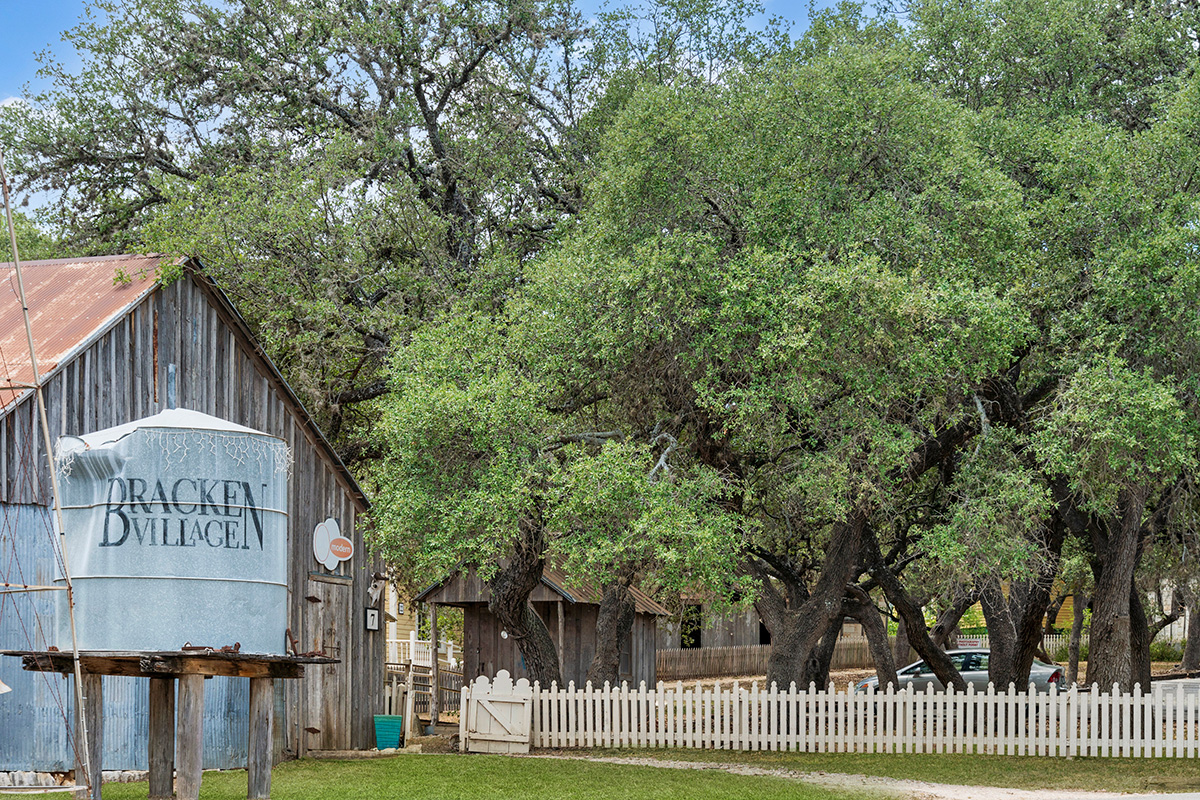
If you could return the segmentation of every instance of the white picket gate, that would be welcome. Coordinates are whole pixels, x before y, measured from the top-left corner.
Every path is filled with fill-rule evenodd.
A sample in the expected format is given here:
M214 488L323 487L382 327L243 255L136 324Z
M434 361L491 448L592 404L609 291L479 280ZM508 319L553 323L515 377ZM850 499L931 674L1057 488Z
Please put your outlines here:
M532 742L531 729L531 709L535 690L524 677L514 682L506 670L500 670L493 681L482 675L469 685L463 685L460 718L460 746L470 752L503 753L528 753Z
M1007 691L934 691L853 691L853 687L798 690L794 684L786 691L758 686L685 685L681 682L649 688L605 687L531 687L533 746L562 748L585 747L624 748L662 747L820 752L899 753L962 753L1053 756L1196 757L1200 720L1196 687L1156 685L1152 692L1100 693L1099 688L1019 692L1011 685ZM485 677L463 688L462 708L467 708L471 693L488 689Z

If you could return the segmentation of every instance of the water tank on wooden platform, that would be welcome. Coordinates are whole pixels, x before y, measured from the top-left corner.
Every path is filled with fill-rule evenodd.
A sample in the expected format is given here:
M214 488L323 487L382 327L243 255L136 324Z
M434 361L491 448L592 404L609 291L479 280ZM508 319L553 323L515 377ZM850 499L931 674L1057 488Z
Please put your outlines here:
M284 654L287 622L287 501L289 454L285 443L276 437L193 411L175 408L132 423L78 437L60 438L58 460L68 554L75 588L77 636L81 650L178 650L187 643L215 648L240 643L242 652ZM62 592L56 642L64 650L72 644Z

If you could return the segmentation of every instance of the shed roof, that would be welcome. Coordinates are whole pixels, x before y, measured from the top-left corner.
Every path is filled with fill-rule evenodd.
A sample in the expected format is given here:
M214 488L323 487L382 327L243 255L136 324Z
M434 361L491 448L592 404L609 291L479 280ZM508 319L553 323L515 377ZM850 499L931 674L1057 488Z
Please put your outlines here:
M160 266L179 263L217 310L220 319L242 339L252 357L283 396L285 403L335 468L361 509L369 508L369 500L353 476L282 375L257 342L249 326L225 293L204 272L198 260L161 255L120 255L21 262L23 281L40 376L42 380L82 352L159 287ZM33 377L14 264L0 262L0 417L5 416L30 389Z
M564 573L547 565L542 573L541 588L549 590L552 596L560 598L568 602L600 605L603 593L602 588L587 580L573 579L569 581ZM439 596L456 581L463 581L462 570L456 570L421 592L414 598L420 602L442 602ZM670 612L638 587L631 587L637 613L646 613L658 616L669 616ZM470 602L484 603L488 601L487 586L480 581L468 581L476 595L477 599Z

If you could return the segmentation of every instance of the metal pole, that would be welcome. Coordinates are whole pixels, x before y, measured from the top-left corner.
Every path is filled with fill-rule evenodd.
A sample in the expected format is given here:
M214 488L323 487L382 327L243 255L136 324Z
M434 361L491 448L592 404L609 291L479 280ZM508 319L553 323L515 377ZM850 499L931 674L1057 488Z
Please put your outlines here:
M0 151L0 191L3 197L19 297L22 308L33 378L33 382L48 463L66 590L74 669L76 712L80 741L75 744L82 750L81 760L86 773L84 777L89 795L93 795L92 776L86 719L84 712L85 700L74 613L75 608L73 586L70 575L65 534L61 512L61 501L44 398L24 288L3 155ZM78 775L75 784L79 785Z

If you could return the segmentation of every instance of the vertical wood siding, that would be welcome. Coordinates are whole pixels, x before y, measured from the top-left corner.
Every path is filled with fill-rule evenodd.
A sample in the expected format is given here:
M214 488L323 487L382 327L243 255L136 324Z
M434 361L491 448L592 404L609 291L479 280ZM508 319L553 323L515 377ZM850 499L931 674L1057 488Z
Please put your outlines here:
M166 407L168 364L176 364L178 405L276 435L288 442L294 461L289 483L289 625L300 642L312 641L315 631L305 629L323 624L303 609L312 582L308 574L325 572L312 556L311 536L316 524L332 516L355 545L355 556L336 571L349 579L349 653L342 653L341 676L323 695L323 701L353 709L343 724L337 718L320 733L321 746L341 749L373 747L373 719L382 703L384 640L382 632L365 632L362 618L372 574L383 569L381 559L368 554L355 518L359 509L350 485L297 414L296 407L241 334L227 309L190 275L153 292L83 350L44 379L51 438L92 432L155 414ZM49 475L32 396L26 396L0 416L0 504L46 505L50 502ZM242 744L213 762L206 753L205 766L232 766L245 761L244 733L245 687L206 701L206 740L223 730ZM304 686L316 677L284 682L276 724L278 749L308 750ZM142 693L114 688L112 696L121 703L105 702L109 718L142 710L123 707ZM112 768L137 768L145 753L136 748L106 764ZM0 753L11 737L31 736L33 732L0 727ZM0 564L13 554L0 551ZM206 682L212 694L217 680Z
M463 604L464 626L462 658L464 682L482 675L492 678L501 670L507 670L514 679L529 677L515 639L501 637L503 625L482 603ZM560 666L563 680L581 685L585 679L595 653L599 606L590 603L544 602L533 601L531 605L546 625L556 649L559 643L558 618L559 608L564 612L564 639ZM655 680L656 620L654 615L640 612L635 614L632 632L622 648L622 679L636 683L645 681L652 684Z

